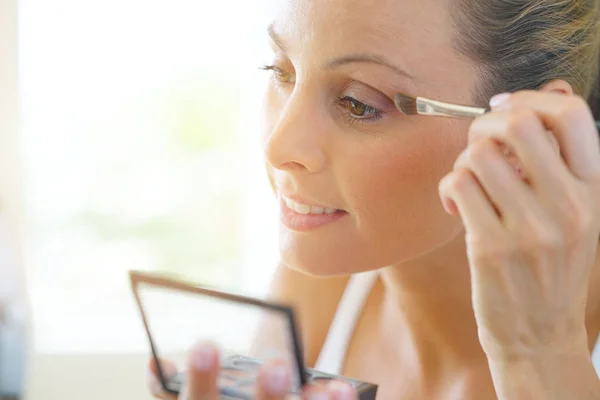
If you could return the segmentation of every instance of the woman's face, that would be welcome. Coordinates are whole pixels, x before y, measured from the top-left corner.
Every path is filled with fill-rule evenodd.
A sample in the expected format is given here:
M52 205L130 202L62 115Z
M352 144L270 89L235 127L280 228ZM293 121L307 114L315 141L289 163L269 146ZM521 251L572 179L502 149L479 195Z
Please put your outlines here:
M326 275L359 272L413 260L443 246L461 231L460 221L444 212L438 197L438 181L452 169L455 158L466 145L468 122L440 118L402 115L394 106L393 97L399 92L451 102L470 104L475 70L452 46L454 32L446 1L432 0L380 0L373 2L358 0L290 0L285 2L269 30L271 44L274 54L270 69L272 73L266 99L265 155L269 174L281 200L281 223L280 246L282 261L290 266L315 275Z

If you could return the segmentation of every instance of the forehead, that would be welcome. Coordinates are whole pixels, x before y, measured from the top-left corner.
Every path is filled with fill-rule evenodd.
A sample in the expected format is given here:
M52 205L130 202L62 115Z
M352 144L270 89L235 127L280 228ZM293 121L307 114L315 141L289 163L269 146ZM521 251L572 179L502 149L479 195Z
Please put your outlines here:
M282 35L293 37L294 43L300 45L318 44L323 45L334 45L338 48L364 51L373 50L382 50L392 53L413 50L417 53L422 53L417 49L426 50L432 45L440 51L452 44L452 26L447 8L447 0L378 0L374 1L356 0L287 0L281 2L275 15L276 28Z
M352 53L369 53L382 55L404 68L427 88L427 82L436 81L435 77L442 77L455 81L463 79L467 66L463 57L453 48L454 28L449 9L451 0L285 0L279 1L273 16L274 29L282 39L291 58L297 57L314 63L321 62L328 58L339 57Z

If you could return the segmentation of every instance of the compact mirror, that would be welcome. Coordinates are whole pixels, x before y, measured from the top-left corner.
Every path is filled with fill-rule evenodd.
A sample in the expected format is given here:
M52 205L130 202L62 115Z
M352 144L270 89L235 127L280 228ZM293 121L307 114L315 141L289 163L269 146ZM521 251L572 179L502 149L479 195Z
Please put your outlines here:
M290 307L219 290L142 272L130 272L131 285L149 339L153 357L157 365L159 378L165 391L176 394L180 392L185 380L185 373L189 352L196 343L206 341L215 343L221 351L221 372L219 378L219 387L223 398L254 399L257 375L261 365L272 361L285 362L293 373L292 399L297 394L307 379L297 327L293 311ZM168 360L177 367L178 375L168 375L168 369L159 360Z

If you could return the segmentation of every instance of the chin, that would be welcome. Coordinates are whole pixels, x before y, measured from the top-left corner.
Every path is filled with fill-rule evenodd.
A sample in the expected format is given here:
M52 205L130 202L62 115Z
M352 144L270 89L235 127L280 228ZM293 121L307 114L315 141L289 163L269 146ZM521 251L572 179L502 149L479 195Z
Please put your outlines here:
M291 254L282 251L280 254L282 262L287 266L292 269L314 277L323 277L346 276L357 272L361 272L359 268L352 268L355 266L342 265L338 262L325 258L318 259L315 257L303 257L297 254ZM369 270L369 268L365 268L364 270Z
M379 240L364 241L359 235L352 235L346 230L344 236L338 231L329 232L325 229L319 232L301 233L290 231L284 228L280 232L280 258L283 264L295 270L311 276L322 277L344 276L383 268L394 265L400 265L425 256L444 247L461 235L462 230L459 225L435 230L434 234L422 235L409 234L404 232L396 234L394 240L385 240L380 236Z
M339 243L339 240L320 238L312 236L295 237L294 233L280 237L280 258L283 263L290 268L308 275L318 277L344 276L385 267L385 263L377 262L376 257L369 257L363 246L353 246L346 243Z

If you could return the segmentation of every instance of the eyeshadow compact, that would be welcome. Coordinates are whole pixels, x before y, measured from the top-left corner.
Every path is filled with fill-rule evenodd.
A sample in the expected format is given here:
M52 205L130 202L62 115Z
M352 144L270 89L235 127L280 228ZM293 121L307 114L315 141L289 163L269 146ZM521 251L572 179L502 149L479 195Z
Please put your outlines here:
M284 362L292 368L293 384L287 399L301 399L301 389L306 385L325 384L332 380L342 381L354 387L359 394L360 400L375 400L377 391L377 385L319 371L305 367L299 331L293 309L289 306L204 286L191 284L182 280L145 272L129 271L131 286L149 342L151 353L157 368L157 374L164 391L177 395L185 383L185 371L188 352L197 342L213 342L221 349L221 370L217 381L222 399L234 399L249 400L254 398L259 370L262 364L272 361ZM174 365L179 373L170 377L161 360L167 360Z

